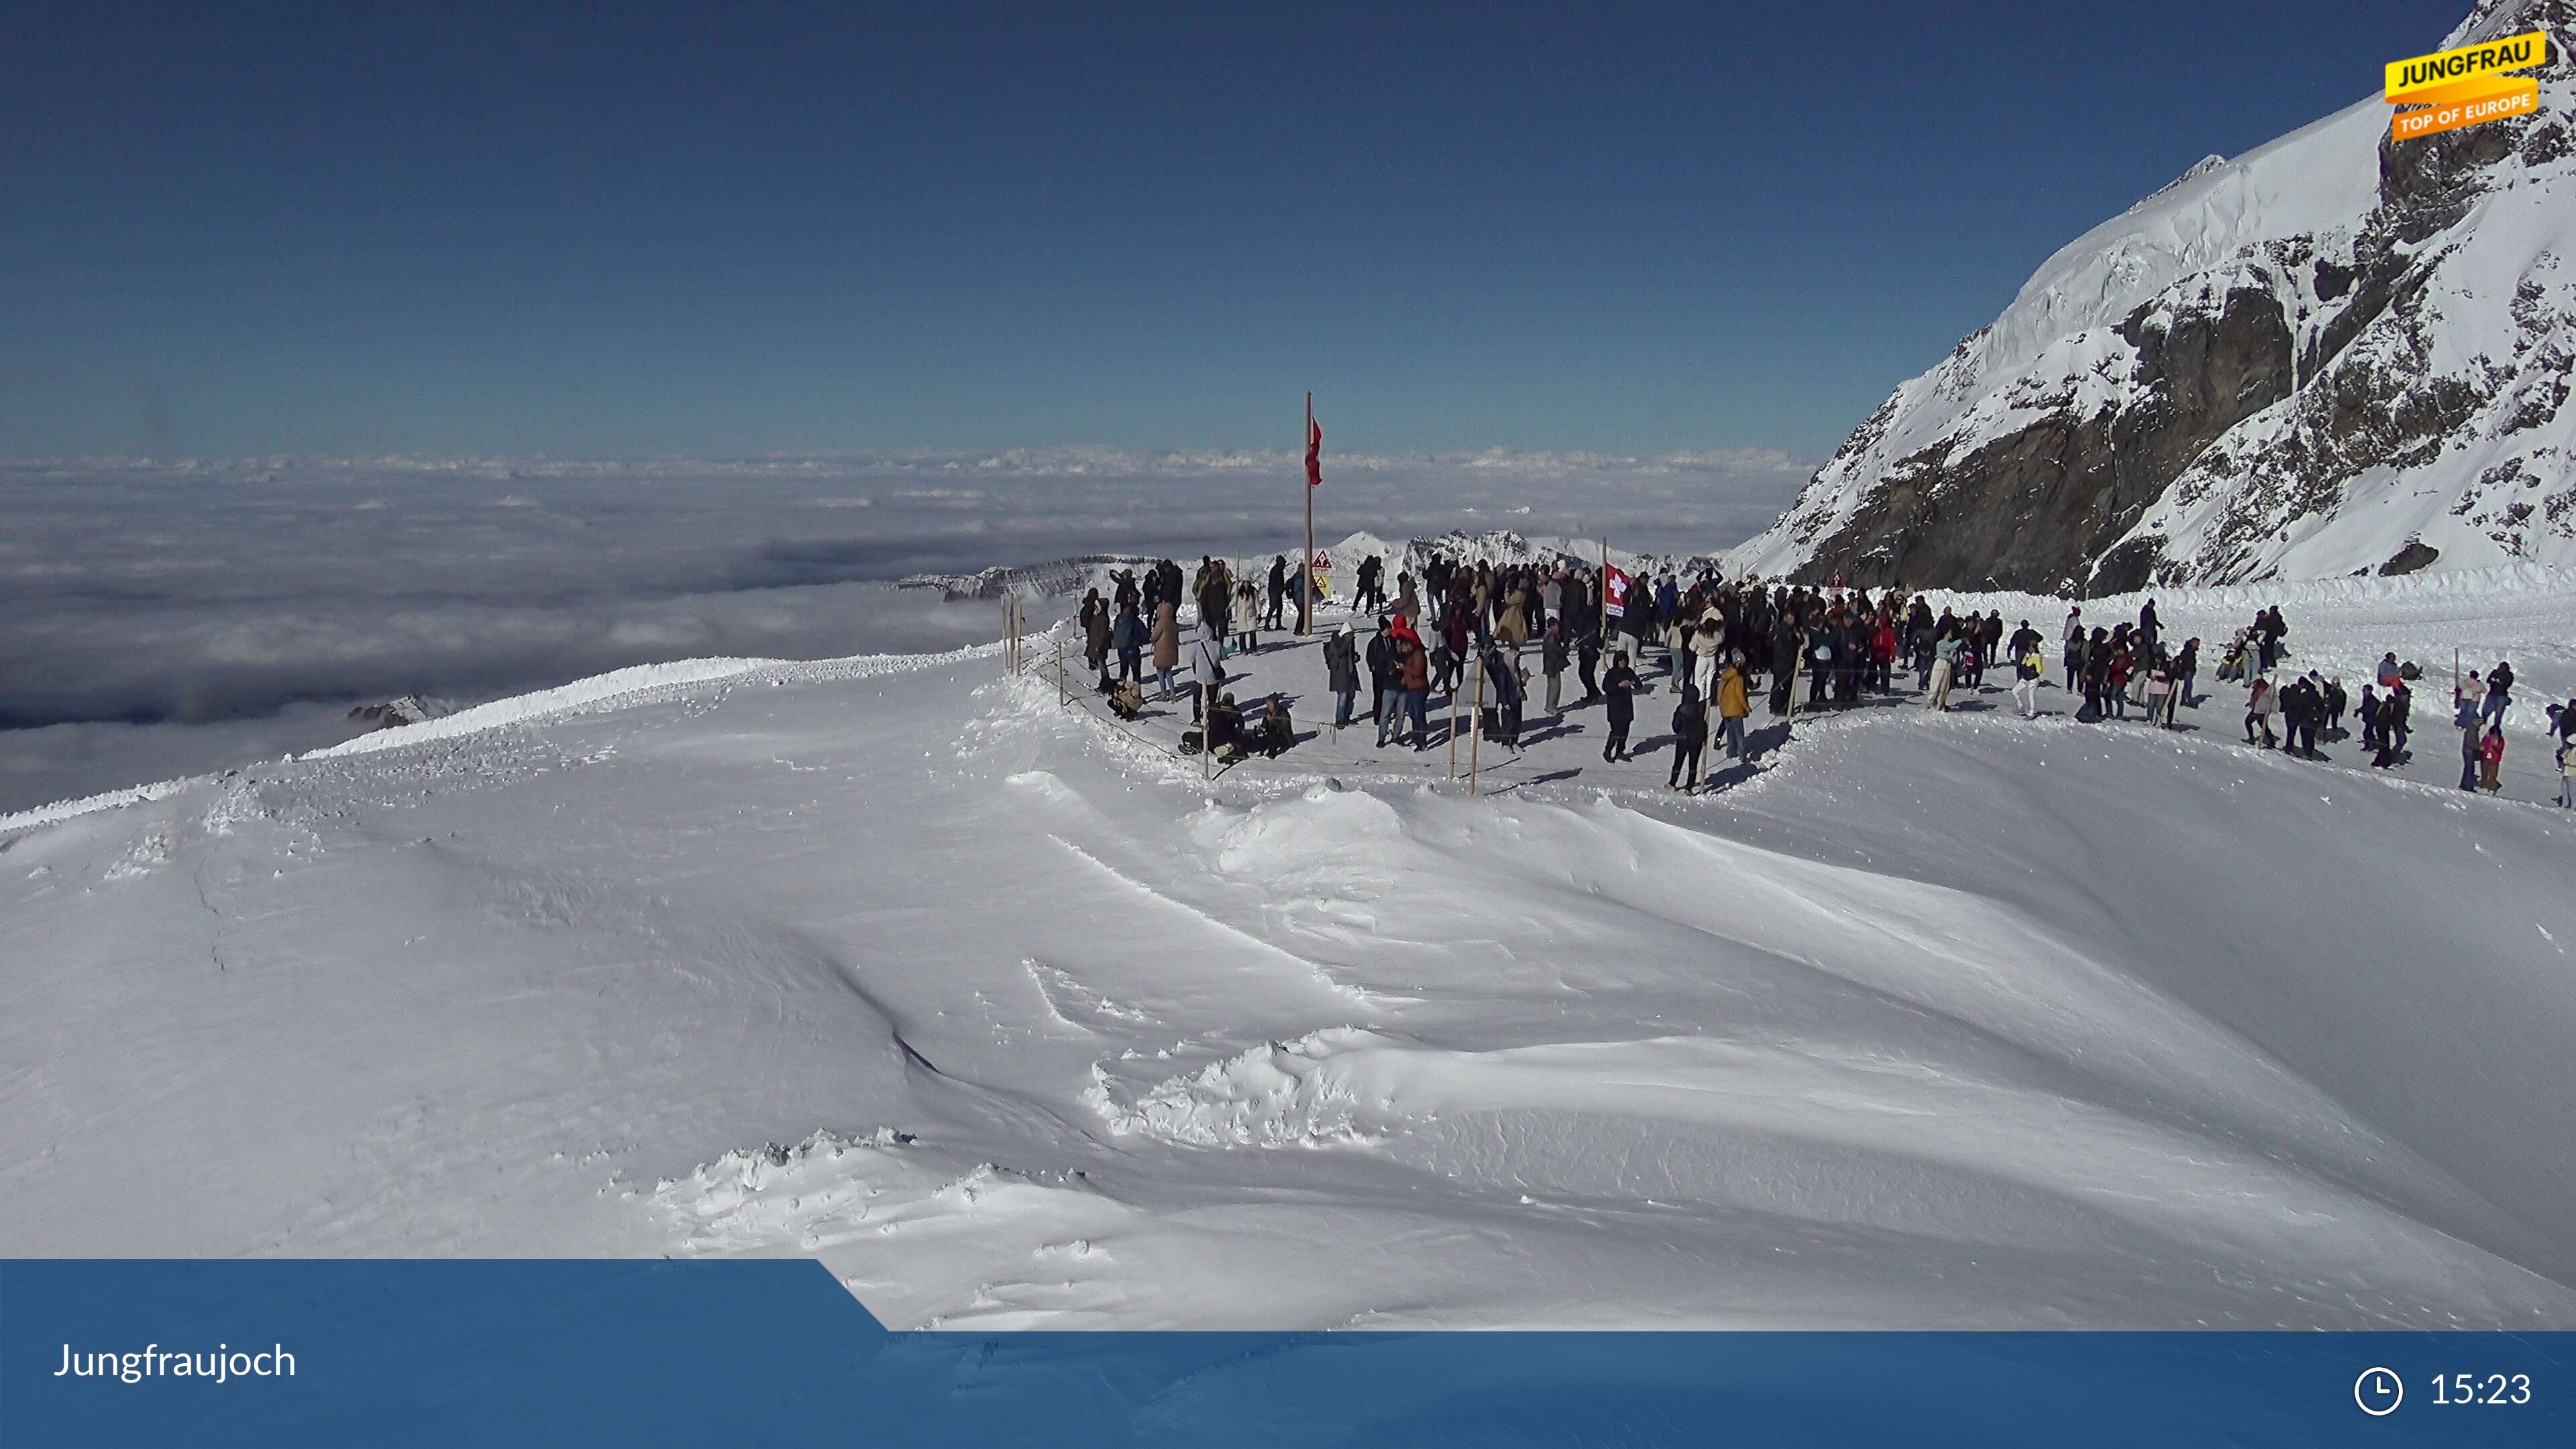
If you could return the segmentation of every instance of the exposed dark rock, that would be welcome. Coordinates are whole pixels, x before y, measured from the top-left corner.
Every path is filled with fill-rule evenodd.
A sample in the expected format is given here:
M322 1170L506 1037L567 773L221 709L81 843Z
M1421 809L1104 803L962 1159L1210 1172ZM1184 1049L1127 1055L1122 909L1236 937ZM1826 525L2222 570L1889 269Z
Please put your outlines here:
M2439 551L2417 540L2410 540L2407 545L2380 566L2378 573L2383 576L2393 576L2412 573L2430 565L2439 557Z
M1957 460L1929 452L1900 461L1845 528L1821 547L1797 577L1815 582L1839 572L1857 584L1904 582L2046 590L2089 573L2093 559L2136 522L2140 512L2210 442L2241 419L2289 394L2292 334L2277 296L2250 286L2228 290L2214 311L2194 310L2175 316L2142 307L2117 329L2137 350L2126 406L2080 419L2066 406ZM2142 572L2153 560L2136 558L2123 568Z
M434 697L414 694L406 695L384 703L358 706L351 709L346 717L349 722L359 725L364 732L423 722L453 713L457 707L452 702Z

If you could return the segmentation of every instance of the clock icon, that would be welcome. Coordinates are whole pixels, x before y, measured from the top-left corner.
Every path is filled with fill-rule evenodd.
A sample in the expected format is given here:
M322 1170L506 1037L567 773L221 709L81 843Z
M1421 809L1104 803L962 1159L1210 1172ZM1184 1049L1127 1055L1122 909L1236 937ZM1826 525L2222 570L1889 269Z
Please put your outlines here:
M2394 1371L2385 1367L2372 1367L2361 1373L2354 1384L2354 1399L2364 1413L2374 1417L2385 1416L2395 1411L2403 1401L2403 1387L2400 1378Z

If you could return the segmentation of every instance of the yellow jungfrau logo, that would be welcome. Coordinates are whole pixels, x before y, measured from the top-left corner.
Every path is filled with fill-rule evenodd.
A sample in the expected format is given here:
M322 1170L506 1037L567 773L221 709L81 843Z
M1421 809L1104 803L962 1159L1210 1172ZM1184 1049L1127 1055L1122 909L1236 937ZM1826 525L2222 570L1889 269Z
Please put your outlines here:
M2548 33L2535 30L2528 33L2387 64L2384 97L2391 105L2429 109L2401 109L2392 116L2392 139L2405 140L2537 111L2538 80L2504 74L2547 62Z

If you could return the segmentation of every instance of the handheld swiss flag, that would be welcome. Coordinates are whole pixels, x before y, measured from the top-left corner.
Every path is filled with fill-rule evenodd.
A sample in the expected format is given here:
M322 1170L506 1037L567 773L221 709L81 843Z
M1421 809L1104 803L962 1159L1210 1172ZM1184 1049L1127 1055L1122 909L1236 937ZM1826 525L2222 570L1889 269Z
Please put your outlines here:
M1612 617L1623 617L1626 597L1631 583L1630 576L1613 566L1607 569L1605 577L1605 612Z
M1320 424L1309 417L1310 432L1305 457L1306 474L1310 488L1321 486L1320 451L1323 434Z

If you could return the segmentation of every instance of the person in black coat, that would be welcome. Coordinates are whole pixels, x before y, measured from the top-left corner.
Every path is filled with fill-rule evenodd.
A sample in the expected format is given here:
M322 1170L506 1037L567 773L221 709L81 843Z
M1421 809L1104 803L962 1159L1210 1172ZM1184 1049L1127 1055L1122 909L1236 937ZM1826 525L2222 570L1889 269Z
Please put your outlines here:
M1111 636L1114 622L1110 607L1095 588L1088 592L1076 618L1084 634L1086 666L1097 676L1096 689L1105 694L1111 687L1108 666Z
M2480 720L2488 725L2500 728L2510 704L2510 691L2515 678L2508 662L2499 661L2487 676L2487 692L2480 704Z
M2081 679L2085 700L2080 717L2094 723L2102 718L2109 671L2115 648L2107 631L2098 627L2092 630L2081 668Z
M2401 680L2391 685L2389 692L2381 699L2378 714L2380 746L2371 763L2374 768L2388 768L2397 764L2406 756L2407 718L2411 705L2411 692Z
M1789 711L1793 677L1797 670L1804 632L1794 612L1784 611L1778 618L1771 640L1772 676L1769 704L1772 715L1785 715Z
M1519 670L1505 647L1495 645L1487 649L1483 657L1485 692L1494 702L1500 743L1517 752L1523 712L1524 692Z
M1609 732L1603 755L1605 763L1631 759L1627 747L1634 711L1634 696L1642 682L1629 664L1626 651L1614 654L1608 671L1602 682L1602 690L1606 698Z
M1701 759L1708 736L1708 720L1706 708L1695 686L1686 682L1672 718L1672 726L1675 738L1675 758L1668 779L1668 788L1695 792L1699 783Z
M1394 665L1393 643L1387 630L1389 621L1381 617L1378 630L1367 644L1364 656L1369 671L1371 694L1370 718L1384 721L1384 706Z
M2280 704L2286 724L2285 752L2304 758L2314 758L2317 753L2315 744L2322 702L2313 682L2308 676L2300 676L2283 689Z
M1569 661L1569 651L1562 617L1550 617L1542 641L1541 669L1546 682L1546 704L1551 715L1561 715L1561 680Z

